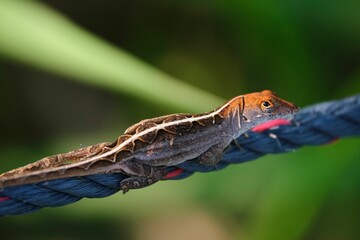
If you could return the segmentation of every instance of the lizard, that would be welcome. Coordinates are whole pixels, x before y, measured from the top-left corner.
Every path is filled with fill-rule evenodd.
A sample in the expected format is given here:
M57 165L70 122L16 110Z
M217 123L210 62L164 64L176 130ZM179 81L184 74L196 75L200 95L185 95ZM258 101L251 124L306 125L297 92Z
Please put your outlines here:
M123 173L130 176L120 182L121 189L124 193L130 190L148 186L164 178L166 174L166 167L176 165L188 160L195 159L204 165L215 165L219 162L224 151L229 144L243 133L260 124L272 120L282 118L290 118L300 109L296 105L280 98L273 92L269 90L246 94L235 97L213 111L200 114L174 114L143 120L131 126L113 142L105 142L74 150L69 152L46 157L38 161L7 172L0 175L0 188L25 184L32 184L55 179L108 173Z

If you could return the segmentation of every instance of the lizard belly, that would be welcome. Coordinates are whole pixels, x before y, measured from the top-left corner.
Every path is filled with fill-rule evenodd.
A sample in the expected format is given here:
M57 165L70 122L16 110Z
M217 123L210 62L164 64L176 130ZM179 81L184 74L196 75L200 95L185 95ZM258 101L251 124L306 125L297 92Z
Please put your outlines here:
M224 131L219 131L219 126L200 131L186 134L180 136L176 136L172 138L166 138L141 149L139 149L133 153L132 158L152 166L158 166L162 165L169 166L176 165L183 162L197 157L211 148L219 144L224 144L228 145L233 139L233 137Z

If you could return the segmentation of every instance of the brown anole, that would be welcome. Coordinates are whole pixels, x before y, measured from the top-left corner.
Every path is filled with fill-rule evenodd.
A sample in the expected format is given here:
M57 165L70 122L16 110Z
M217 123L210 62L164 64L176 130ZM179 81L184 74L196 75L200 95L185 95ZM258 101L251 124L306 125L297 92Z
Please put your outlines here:
M114 142L102 143L74 150L70 152L47 157L35 162L0 175L0 187L4 187L34 183L55 179L96 174L121 172L131 176L120 182L123 193L133 189L144 187L152 184L162 179L166 174L166 167L176 165L188 160L197 158L201 164L214 165L218 163L225 149L232 141L251 128L267 121L282 118L289 118L298 110L297 106L280 98L268 89L264 91L237 96L213 111L201 114L175 114L144 120L130 127Z

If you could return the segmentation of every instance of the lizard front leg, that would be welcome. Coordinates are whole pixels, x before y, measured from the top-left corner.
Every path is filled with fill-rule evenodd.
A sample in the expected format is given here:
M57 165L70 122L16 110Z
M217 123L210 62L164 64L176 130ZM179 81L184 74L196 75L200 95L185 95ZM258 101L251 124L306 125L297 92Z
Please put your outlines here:
M121 170L126 174L132 175L130 177L125 179L120 182L121 188L124 194L125 193L132 189L137 189L149 186L162 179L166 174L166 166L151 166L147 164L137 161L134 159L132 160L126 161L121 164Z
M223 143L211 147L205 152L201 154L198 158L199 163L210 166L215 166L221 159L224 151L229 144Z

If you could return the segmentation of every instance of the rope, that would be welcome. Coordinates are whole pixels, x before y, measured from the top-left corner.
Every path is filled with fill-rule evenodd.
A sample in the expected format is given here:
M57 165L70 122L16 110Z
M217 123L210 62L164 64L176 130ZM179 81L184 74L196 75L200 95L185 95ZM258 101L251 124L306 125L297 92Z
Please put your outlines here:
M291 152L300 147L307 145L320 145L332 142L339 138L360 135L360 94L345 99L317 104L303 109L296 115L292 121L281 120L275 120L254 128L241 136L229 146L222 159L216 166L205 166L196 162L196 159L187 161L176 166L168 167L168 173L164 180L184 179L196 172L206 172L220 170L231 164L246 162L260 157L266 154ZM53 180L34 184L23 185L5 188L0 193L0 216L31 213L44 207L54 207L66 205L77 201L84 197L91 198L98 198L110 196L120 190L120 182L129 176L120 173L116 174L102 174Z

